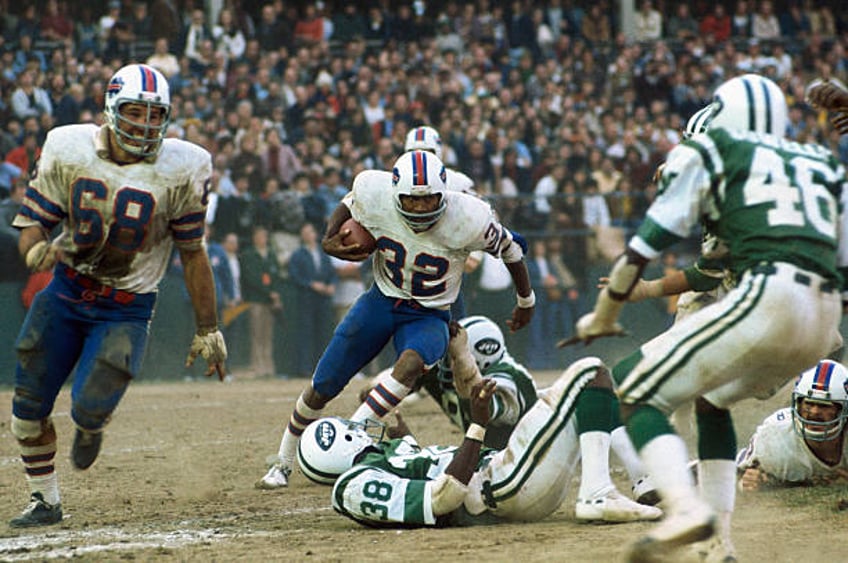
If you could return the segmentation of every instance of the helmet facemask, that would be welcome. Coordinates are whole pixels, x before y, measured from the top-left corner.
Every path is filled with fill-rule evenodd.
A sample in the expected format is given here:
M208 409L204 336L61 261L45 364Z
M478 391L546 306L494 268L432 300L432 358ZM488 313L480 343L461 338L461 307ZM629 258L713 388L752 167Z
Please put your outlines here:
M791 409L794 429L804 440L817 441L827 441L838 437L842 431L848 418L848 370L839 363L824 359L814 368L803 373L798 380L793 392ZM811 418L808 409L808 403L817 403L827 407L836 407L834 416L829 420L819 420Z
M169 88L166 78L158 71L144 64L132 64L121 68L114 74L107 87L104 114L108 125L114 134L117 145L126 152L139 157L155 156L159 151L170 121L171 110Z
M415 232L422 232L432 227L444 213L447 205L446 196L446 172L443 164L433 153L416 150L405 153L397 159L393 168L392 181L395 206L405 223Z

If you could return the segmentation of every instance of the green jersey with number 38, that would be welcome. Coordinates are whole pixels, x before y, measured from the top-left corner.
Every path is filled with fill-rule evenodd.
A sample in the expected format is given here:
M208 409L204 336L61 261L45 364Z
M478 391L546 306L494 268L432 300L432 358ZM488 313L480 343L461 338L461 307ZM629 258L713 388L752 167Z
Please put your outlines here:
M839 224L845 196L845 169L825 147L813 144L802 144L768 135L717 128L695 136L679 145L670 152L656 199L647 212L647 217L630 243L631 248L646 258L655 258L664 249L685 237L703 220L710 230L727 243L731 260L730 269L738 277L746 270L761 262L787 262L832 280L840 279L836 257L845 228Z

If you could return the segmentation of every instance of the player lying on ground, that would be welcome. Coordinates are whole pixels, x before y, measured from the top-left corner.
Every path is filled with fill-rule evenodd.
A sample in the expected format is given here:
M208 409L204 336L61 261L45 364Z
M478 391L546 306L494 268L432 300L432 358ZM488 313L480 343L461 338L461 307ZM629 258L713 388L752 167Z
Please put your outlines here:
M738 453L736 461L742 490L752 491L767 487L806 484L820 484L848 478L848 434L845 430L845 424L848 419L848 369L840 363L824 359L815 367L802 373L793 390L791 407L778 410L763 421L751 438L748 445Z
M489 318L482 316L470 316L451 323L451 336L447 355L435 367L427 371L419 382L453 423L465 432L472 424L469 399L471 386L484 377L495 380L497 385L491 404L491 415L483 446L498 449L504 449L518 422L537 402L537 389L532 374L510 355L500 328ZM602 429L585 438L598 441L596 448L611 448L624 465L631 479L634 498L641 504L655 505L659 499L620 420L617 399L613 398L615 402L609 428ZM599 504L588 499L578 498L576 513L578 519L595 519ZM376 377L377 382L390 375L390 370L386 370Z
M471 424L460 447L434 446L421 448L403 427L400 436L392 432L388 441L373 441L358 423L328 417L314 422L305 430L297 451L303 473L319 483L335 483L332 499L335 510L363 524L382 526L472 525L505 521L530 521L542 519L554 512L565 499L578 461L582 463L579 497L597 502L596 521L618 522L658 519L662 512L657 508L636 503L618 494L610 478L608 468L608 451L591 438L609 424L614 403L610 373L598 358L585 358L569 366L551 387L539 393L538 401L519 421L504 450L494 450L482 447L496 383L493 379L478 379L470 389Z

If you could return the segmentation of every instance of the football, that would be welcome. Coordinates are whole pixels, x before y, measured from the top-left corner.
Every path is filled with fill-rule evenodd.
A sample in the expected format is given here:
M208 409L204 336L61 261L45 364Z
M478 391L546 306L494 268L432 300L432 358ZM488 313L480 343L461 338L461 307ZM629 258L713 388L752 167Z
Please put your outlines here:
M340 227L340 233L350 228L350 233L342 239L342 242L347 245L358 243L368 252L373 252L376 247L376 240L364 227L352 218L348 218Z

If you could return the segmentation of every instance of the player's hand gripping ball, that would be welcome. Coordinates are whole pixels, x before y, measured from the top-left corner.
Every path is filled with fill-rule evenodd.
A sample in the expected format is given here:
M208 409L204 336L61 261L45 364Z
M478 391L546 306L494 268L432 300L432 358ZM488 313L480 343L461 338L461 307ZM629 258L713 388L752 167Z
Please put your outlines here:
M363 247L363 251L369 254L375 250L376 246L376 240L367 229L351 217L344 222L340 228L340 233L350 229L350 234L343 237L342 242L346 245L359 244Z

